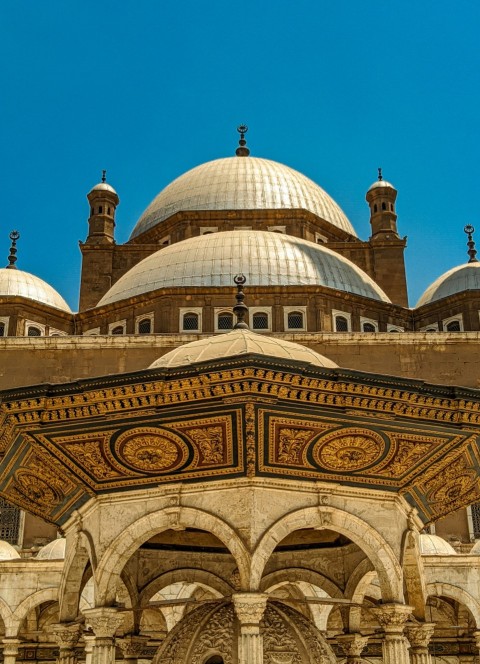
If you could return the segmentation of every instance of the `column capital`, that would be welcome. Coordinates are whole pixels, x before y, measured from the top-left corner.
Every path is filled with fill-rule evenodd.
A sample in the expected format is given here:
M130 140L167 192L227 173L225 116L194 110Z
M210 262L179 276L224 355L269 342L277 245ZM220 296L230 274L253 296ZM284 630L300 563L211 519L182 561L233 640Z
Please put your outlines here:
M348 659L357 659L361 657L362 652L366 646L368 641L368 637L363 636L359 633L350 633L348 634L342 634L337 636L336 639Z
M87 609L83 611L87 623L91 625L96 637L101 638L113 638L117 630L122 624L124 620L124 614L114 607L99 607L97 608Z
M59 623L51 625L49 630L54 636L58 646L62 649L67 649L65 648L74 649L77 644L84 626L80 625L82 624L71 622L73 623Z
M236 593L232 595L235 612L242 626L243 625L258 625L263 617L266 607L268 595L264 593L255 593Z
M402 604L393 603L389 604L383 604L371 609L380 624L386 633L403 633L405 625L413 609L411 606Z
M433 635L435 627L435 623L407 623L405 629L406 636L410 644L413 649L427 649L431 638Z
M142 652L149 640L149 636L145 636L129 634L124 637L125 638L116 639L116 643L118 644L122 651L124 659L136 659L141 656Z

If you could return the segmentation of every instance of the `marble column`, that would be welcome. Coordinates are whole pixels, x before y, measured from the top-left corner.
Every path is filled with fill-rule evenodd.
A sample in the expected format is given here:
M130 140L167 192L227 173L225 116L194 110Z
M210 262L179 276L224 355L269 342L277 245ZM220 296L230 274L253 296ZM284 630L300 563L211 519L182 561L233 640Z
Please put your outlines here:
M92 664L92 656L93 648L95 640L95 634L87 632L83 634L84 647L85 655L85 664Z
M383 656L383 660L384 664L409 664L409 645L404 633L405 625L413 608L404 604L381 604L372 610L384 631L384 636L382 644Z
M365 664L361 658L361 655L368 642L368 637L365 637L358 633L351 633L337 636L337 640L345 655L347 664Z
M19 647L21 643L20 639L13 637L6 637L2 639L3 649L3 660L4 664L15 664L17 656L19 652Z
M149 636L143 636L130 634L121 639L117 639L117 643L120 647L122 651L124 660L125 660L126 664L137 664L137 659L141 656L142 652L149 640Z
M76 664L77 660L75 649L79 639L82 627L79 623L60 623L52 625L51 630L59 647L59 653L57 659L57 664Z
M101 607L99 608L87 609L83 611L86 621L92 627L95 637L93 644L91 659L91 664L114 664L115 660L115 633L119 627L123 624L124 618L123 614L113 607Z
M266 609L267 599L268 595L261 593L237 593L232 595L235 612L240 624L240 632L238 644L238 664L263 664L263 639L260 633L260 622Z
M410 644L410 660L411 664L432 664L432 662L428 647L430 640L433 635L435 626L434 623L419 623L413 624L412 623L406 625L405 633Z

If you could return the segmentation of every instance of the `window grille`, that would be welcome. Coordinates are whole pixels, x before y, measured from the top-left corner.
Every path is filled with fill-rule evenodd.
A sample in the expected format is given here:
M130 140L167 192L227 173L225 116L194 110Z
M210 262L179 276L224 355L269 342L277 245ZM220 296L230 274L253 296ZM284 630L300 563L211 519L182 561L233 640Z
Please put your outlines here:
M460 325L460 321L456 320L449 322L446 327L446 330L450 332L457 332L461 331Z
M6 541L12 545L17 545L18 543L20 532L20 516L21 512L20 509L12 505L2 498L0 498L0 539Z
M473 526L473 535L476 539L480 538L480 503L476 503L471 505L471 510Z
M34 337L41 336L41 330L38 328L33 326L29 326L27 334L27 336L32 337Z
M257 330L268 330L268 314L264 312L253 313L252 322L252 329Z
M0 337L1 337L5 336L6 328L6 326L4 322L0 322Z
M342 316L336 316L335 321L335 328L337 332L348 332L349 330L348 321L346 317Z
M303 313L298 311L289 312L287 322L288 320L288 329L303 329L304 325L304 320Z
M122 335L124 334L124 330L123 326L116 326L111 330L111 334L114 335Z
M363 326L363 331L366 332L376 332L376 330L375 326L371 323L364 323Z
M183 315L183 331L198 331L199 327L199 318L198 314L194 313L188 313Z
M147 318L146 319L142 319L138 324L138 333L141 334L147 334L151 332L151 319Z
M233 325L233 315L230 313L222 313L218 315L218 330L228 330L232 329Z

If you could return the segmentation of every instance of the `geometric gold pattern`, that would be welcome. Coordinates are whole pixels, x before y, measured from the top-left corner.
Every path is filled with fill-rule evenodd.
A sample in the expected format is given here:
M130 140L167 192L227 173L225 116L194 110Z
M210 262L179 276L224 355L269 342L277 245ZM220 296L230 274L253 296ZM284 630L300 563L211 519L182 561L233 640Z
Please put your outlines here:
M119 460L135 470L156 474L176 470L184 464L188 456L188 449L185 443L176 435L168 431L146 427L137 427L129 430L118 437L115 442L114 449Z

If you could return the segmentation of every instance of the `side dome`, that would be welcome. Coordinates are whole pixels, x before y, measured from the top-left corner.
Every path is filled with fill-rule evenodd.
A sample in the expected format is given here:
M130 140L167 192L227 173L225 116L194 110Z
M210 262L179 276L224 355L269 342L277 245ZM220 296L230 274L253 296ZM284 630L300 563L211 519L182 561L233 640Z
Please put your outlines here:
M420 553L424 555L456 555L456 552L452 546L445 540L437 535L427 534L421 534L419 537Z
M131 234L130 239L137 237L179 211L297 209L307 210L338 228L356 237L353 227L345 214L334 200L318 185L304 175L285 165L270 160L252 157L229 157L204 163L183 174L161 191L141 216Z
M20 296L61 310L65 312L71 313L70 307L59 293L50 285L38 277L27 272L16 269L0 268L0 297L9 297Z
M246 329L235 329L228 333L214 336L188 343L165 354L150 365L149 369L166 368L175 368L200 362L204 362L240 356L246 354L254 354L308 363L320 367L335 368L339 365L309 348L296 343L257 334Z
M351 293L389 303L389 298L369 276L346 258L322 245L286 235L267 231L255 231L237 230L199 236L176 243L158 251L144 259L119 279L101 299L97 306L102 306L163 288L174 287L232 287L232 275L243 273L249 286L322 286Z
M49 560L59 560L65 558L66 540L65 538L57 538L47 544L41 548L36 557L36 559Z
M10 544L6 541L0 540L0 561L4 561L8 560L19 559L20 556L17 550Z
M458 293L471 290L480 290L480 262L474 262L461 265L451 269L441 276L427 288L416 304L416 308Z

